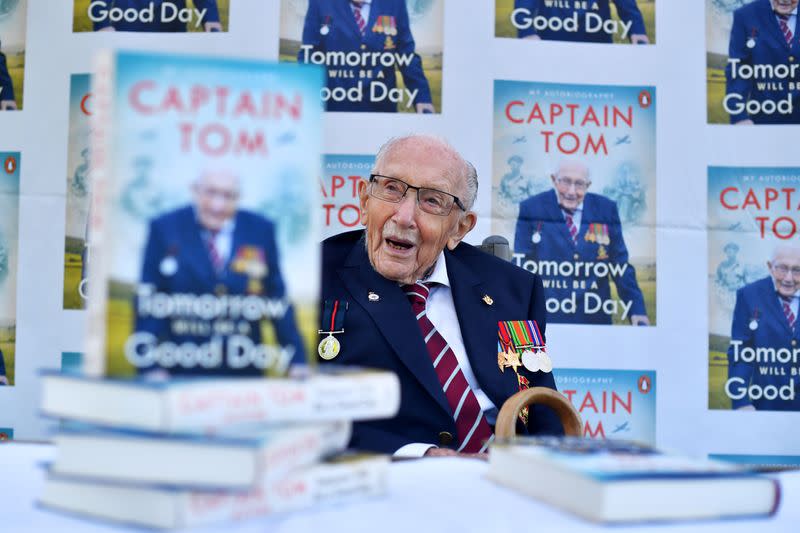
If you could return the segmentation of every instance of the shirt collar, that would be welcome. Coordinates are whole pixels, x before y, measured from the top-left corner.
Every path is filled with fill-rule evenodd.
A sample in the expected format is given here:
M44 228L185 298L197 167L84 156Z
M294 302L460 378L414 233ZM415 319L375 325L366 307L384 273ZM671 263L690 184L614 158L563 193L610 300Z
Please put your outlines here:
M197 212L196 208L194 208L195 219L201 227L203 232L214 235L232 235L235 225L235 221L236 215L224 223L220 230L216 232L212 232L203 226L200 222Z
M423 282L430 284L435 283L449 287L449 278L447 272L444 250L439 255L430 276Z
M796 16L798 11L798 7L796 6L788 15L784 15L788 17L795 16ZM783 16L773 9L773 13L778 17L779 17Z
M581 202L572 213L569 213L565 210L559 205L559 207L564 215L565 216L570 215L574 217L575 215L583 213L582 212L583 206L583 202Z

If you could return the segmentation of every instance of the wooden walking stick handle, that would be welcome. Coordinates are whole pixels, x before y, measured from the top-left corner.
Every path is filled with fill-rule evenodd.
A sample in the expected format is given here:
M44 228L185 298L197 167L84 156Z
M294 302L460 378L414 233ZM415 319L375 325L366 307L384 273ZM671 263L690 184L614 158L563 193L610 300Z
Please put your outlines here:
M582 436L582 424L580 416L570 402L560 393L550 388L544 387L532 387L518 392L506 400L499 411L495 428L495 434L497 438L504 438L513 437L516 433L516 421L522 409L527 406L534 404L539 404L547 406L553 409L561 421L565 434L569 436Z

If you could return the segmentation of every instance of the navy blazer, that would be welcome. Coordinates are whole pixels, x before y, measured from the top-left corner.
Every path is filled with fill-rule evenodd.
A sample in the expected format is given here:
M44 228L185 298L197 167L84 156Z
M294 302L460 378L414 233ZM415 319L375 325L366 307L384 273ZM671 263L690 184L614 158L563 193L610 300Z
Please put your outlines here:
M584 196L582 218L575 245L571 239L554 188L528 198L520 203L515 233L514 251L525 255L525 260L565 262L603 262L621 269L624 265L624 274L613 276L619 299L632 302L630 314L645 315L646 311L643 296L638 284L634 267L628 263L628 253L623 237L621 224L616 203L606 197L589 192ZM576 313L566 313L560 310L549 314L550 320L556 323L612 324L612 316L601 311L586 313L583 296L587 293L595 294L604 301L611 297L609 277L547 275L550 281L560 281L559 286L550 285L546 289L547 298L556 298L560 301L576 293ZM599 243L585 240L591 223L605 224L609 232L610 244L605 245L606 257L602 257ZM573 282L586 281L582 287L574 287ZM532 241L537 232L540 238L538 244Z
M794 329L790 328L777 294L772 278L767 276L737 290L731 330L731 340L741 342L738 348L740 356L743 349L771 348L775 350L785 349L790 353L800 346L800 320L796 321ZM728 350L729 369L728 378L738 378L742 381L731 383L732 391L736 396L741 389L754 385L761 387L773 386L778 388L791 385L795 396L793 400L757 398L752 400L746 393L743 398L732 399L732 408L736 408L751 404L758 410L800 410L800 388L796 385L800 377L791 375L791 371L798 368L798 364L773 362L760 363L746 362L741 359L735 359L734 348L732 344ZM762 375L758 368L771 368L777 375ZM755 329L751 329L751 322L755 322Z
M582 42L607 43L613 42L613 36L605 31L587 32L585 24L585 13L597 14L603 21L611 19L611 14L609 0L593 0L586 2L587 6L596 5L599 9L593 9L573 6L574 2L570 0L566 3L571 7L560 7L556 5L549 7L541 0L515 0L514 8L526 8L531 16L557 17L562 20L571 17L574 13L578 13L578 32L569 32L562 29L554 31L549 28L539 31L533 28L518 29L518 37L521 38L536 34L544 40L552 40ZM647 34L643 18L635 0L613 0L621 20L632 23L628 37L632 34Z
M769 0L756 0L734 11L729 44L729 59L740 59L739 65L766 65L773 66L784 65L790 67L800 62L800 41L797 34L797 28L792 28L794 36L791 45L787 44ZM725 69L726 77L726 95L735 94L742 96L740 103L744 104L749 101L763 102L767 100L777 101L786 99L789 94L793 104L793 113L785 114L776 113L770 114L760 112L750 115L746 112L731 114L730 119L733 123L749 118L758 124L800 124L800 90L796 89L790 91L788 85L790 81L796 82L796 76L783 79L743 79L738 76L734 79L730 62ZM767 83L760 90L757 83ZM768 85L775 83L780 89ZM748 42L754 46L748 48Z
M177 17L169 21L161 21L162 4L172 4L178 10L185 9L187 5L187 0L94 0L95 3L105 4L105 9L118 8L125 10L131 9L140 10L154 4L154 22L143 22L139 20L131 21L122 20L114 22L107 19L93 22L93 29L97 31L107 27L112 27L117 31L142 32L187 32L187 23L180 21ZM201 10L206 9L205 15L200 22L200 27L204 29L203 25L208 22L220 22L217 0L193 0L194 8Z
M236 215L230 256L222 273L218 276L213 268L207 247L202 238L202 231L192 206L187 206L160 216L151 222L142 265L141 283L154 284L156 292L168 293L234 295L254 294L271 298L283 298L286 292L280 270L274 225L264 217L248 211L239 210ZM265 277L260 280L260 291L254 292L246 272L235 272L229 264L238 254L248 248L260 250L268 269ZM207 342L207 337L192 335L175 335L171 333L169 321L152 317L140 318L137 313L135 330L153 333L160 341L185 342ZM297 349L292 362L305 362L303 346L295 323L293 311L290 307L283 317L272 322L278 342L282 345L294 345ZM178 365L168 370L173 374L262 375L264 371L252 365L236 369L230 368L224 360L222 368L206 369L201 367L185 368ZM249 321L249 337L255 343L260 343L262 338L260 321ZM163 262L168 256L175 260L177 267L173 274L163 267Z
M341 343L341 353L329 363L386 369L397 374L401 384L401 404L397 416L392 419L355 423L350 447L387 453L392 453L404 445L414 442L440 444L440 431L456 435L456 428L452 413L433 366L409 301L398 284L381 276L370 265L363 238L363 229L334 236L323 242L322 300L338 300L347 306L342 333L337 336ZM535 319L545 335L546 317L541 281L535 276L509 263L487 254L462 242L453 252L445 250L446 266L464 343L473 372L482 389L498 408L519 389L516 375L510 368L501 373L497 363L498 321ZM533 433L562 434L563 430L554 412L545 407L535 407L530 411L528 427L517 429ZM552 373L530 373L521 366L518 371L529 380L531 386L556 387ZM368 300L370 291L380 296L378 301ZM491 306L483 301L486 294L494 301Z
M0 52L0 101L7 100L15 100L15 96L14 92L13 83L8 70L6 57L4 53Z
M410 90L418 90L413 104L432 102L429 85L423 70L421 58L415 52L415 44L412 34L405 0L372 0L364 36L359 32L349 0L309 0L302 35L302 43L312 47L310 52L391 52L398 55L414 54L408 65L399 65L405 86ZM328 99L326 106L326 111L348 111L397 112L397 104L388 98L378 99L382 95L378 92L374 101L370 99L373 84L378 91L378 83L384 84L388 89L396 89L397 83L395 67L371 66L326 66L326 85L332 91L337 88L347 90L357 87L361 83L363 88L362 101ZM390 36L395 48L386 48L387 35L372 31L378 17L393 17L398 35ZM355 77L335 77L330 75L330 71L346 71ZM302 62L304 54L302 48L298 53L298 61ZM367 72L370 76L359 76L361 71Z

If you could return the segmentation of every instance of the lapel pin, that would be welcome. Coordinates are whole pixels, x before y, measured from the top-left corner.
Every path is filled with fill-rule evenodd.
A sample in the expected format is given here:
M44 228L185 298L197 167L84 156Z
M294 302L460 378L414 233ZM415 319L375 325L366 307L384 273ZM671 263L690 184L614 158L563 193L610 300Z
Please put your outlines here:
M485 294L482 299L484 303L485 303L490 306L493 305L493 299L487 294Z
M371 302L377 302L380 300L380 296L377 294L371 291L368 294L368 300Z

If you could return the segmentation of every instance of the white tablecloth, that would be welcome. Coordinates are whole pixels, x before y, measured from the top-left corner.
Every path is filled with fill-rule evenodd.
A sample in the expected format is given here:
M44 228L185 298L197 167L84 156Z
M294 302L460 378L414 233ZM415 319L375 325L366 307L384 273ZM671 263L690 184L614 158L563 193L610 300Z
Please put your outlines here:
M800 472L781 473L783 500L776 516L767 519L717 521L605 527L589 523L494 484L485 478L487 465L484 461L449 458L430 458L391 464L389 495L381 498L355 502L345 506L317 508L293 514L255 519L237 524L221 524L216 527L192 529L197 532L223 531L227 533L262 532L335 533L340 532L403 533L526 532L585 532L602 530L632 532L676 532L763 533L800 531ZM35 503L42 486L44 475L40 464L51 459L55 451L53 445L9 443L0 446L0 531L10 533L40 532L49 533L142 531L137 528L122 527L77 518L38 508Z

